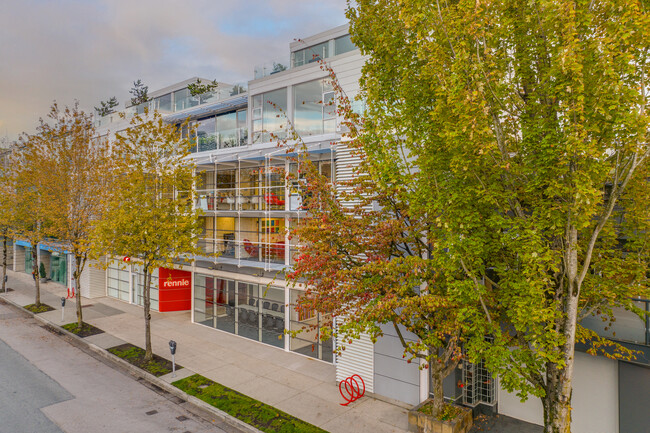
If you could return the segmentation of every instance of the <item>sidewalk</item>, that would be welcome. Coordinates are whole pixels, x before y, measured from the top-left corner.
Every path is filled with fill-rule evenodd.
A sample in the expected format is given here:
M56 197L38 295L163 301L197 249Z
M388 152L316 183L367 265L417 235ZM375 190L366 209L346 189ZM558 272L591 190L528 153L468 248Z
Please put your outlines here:
M366 396L346 407L339 405L343 401L334 380L336 371L333 365L202 326L191 323L190 312L159 313L151 312L152 342L154 352L169 359L169 339L177 342L176 362L188 370L180 370L176 380L194 372L322 428L332 433L348 433L352 431L380 433L402 433L408 430L407 409ZM144 347L143 308L106 297L82 300L84 321L104 330L105 334L85 338L103 349L126 342ZM66 300L64 321L61 321L61 297L66 295L66 287L50 282L41 285L41 301L55 308L55 310L38 316L58 325L76 321L76 303L72 300ZM20 305L34 303L34 284L31 275L9 271L8 287L15 291L0 295ZM163 380L172 381L163 375Z

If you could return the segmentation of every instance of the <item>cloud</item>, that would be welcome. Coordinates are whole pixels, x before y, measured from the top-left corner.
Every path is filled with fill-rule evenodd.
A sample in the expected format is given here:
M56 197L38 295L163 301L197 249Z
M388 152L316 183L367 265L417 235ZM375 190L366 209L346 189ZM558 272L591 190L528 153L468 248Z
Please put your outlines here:
M160 0L56 0L4 0L0 17L0 102L0 135L14 138L22 131L33 132L39 117L46 113L53 100L70 105L76 98L84 109L90 111L103 100L116 95L121 104L129 98L128 92L134 80L142 79L151 91L194 76L201 76L227 82L239 82L252 80L254 65L282 58L288 58L289 44L295 38L305 37L344 23L345 0L318 1L304 0L300 2L285 0L254 1Z

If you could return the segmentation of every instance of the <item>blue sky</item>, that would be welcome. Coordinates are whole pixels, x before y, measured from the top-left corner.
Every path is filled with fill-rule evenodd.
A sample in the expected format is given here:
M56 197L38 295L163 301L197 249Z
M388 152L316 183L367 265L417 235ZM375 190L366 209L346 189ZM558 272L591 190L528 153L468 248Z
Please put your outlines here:
M83 108L90 111L102 101L116 95L122 108L133 81L141 78L151 91L194 76L217 79L224 82L239 82L251 80L255 65L288 57L289 42L345 23L346 0L261 1L243 0L226 1L220 0L0 0L0 137L15 139L20 132L33 132L40 116L46 114L53 100L63 104L70 104L77 98Z

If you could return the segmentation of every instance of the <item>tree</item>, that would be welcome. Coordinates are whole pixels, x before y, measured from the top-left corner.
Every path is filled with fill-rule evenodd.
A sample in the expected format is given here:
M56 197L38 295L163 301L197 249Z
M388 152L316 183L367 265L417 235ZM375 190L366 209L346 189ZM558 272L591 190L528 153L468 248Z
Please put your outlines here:
M609 356L627 358L634 354L580 326L580 319L596 311L611 316L613 307L623 307L637 311L629 297L648 294L648 230L647 205L649 196L647 82L649 15L640 1L473 2L394 2L361 0L348 9L353 41L368 58L360 81L368 110L358 143L372 159L377 152L412 161L417 170L408 184L397 185L393 166L380 159L372 176L410 194L409 212L435 218L435 226L444 229L430 246L432 256L444 257L446 273L455 267L462 270L452 284L461 299L482 300L488 312L470 323L481 328L465 343L471 358L483 357L490 368L499 373L501 386L526 398L531 394L542 398L545 432L570 432L572 379L575 341L588 342L592 355L609 345ZM489 343L480 334L492 336Z
M217 83L216 79L210 82L204 84L201 80L197 78L196 82L188 84L187 88L191 96L195 97L200 96L212 91L218 87L218 83Z
M129 256L133 264L141 265L144 275L144 307L146 351L145 360L152 360L150 318L152 272L158 267L172 267L175 260L188 259L199 253L198 238L201 231L199 224L199 210L193 209L194 191L194 165L188 157L192 144L189 139L180 137L179 130L174 125L166 124L159 113L149 114L147 110L143 116L134 116L128 129L117 135L112 149L118 175L108 192L106 214L98 223L95 239L98 255L118 256Z
M129 91L133 96L131 99L131 105L134 106L142 104L150 101L152 99L148 95L148 86L145 86L139 78L137 81L134 81L133 86Z
M15 239L25 239L30 245L32 260L32 274L34 278L35 290L35 305L40 307L40 282L38 276L38 245L46 239L47 221L45 210L48 204L44 198L43 187L48 181L46 171L40 170L38 164L40 157L39 142L40 127L35 135L22 134L15 149L10 158L10 164L7 170L7 180L6 191L9 195L8 199L13 207L11 214L11 236Z
M383 334L382 325L392 326L399 338L408 362L417 361L420 369L429 369L433 393L433 415L438 416L444 408L443 381L457 366L462 356L462 344L474 331L468 322L481 322L481 301L470 291L470 297L456 286L465 284L460 266L445 255L434 255L432 246L448 235L437 223L437 216L412 205L419 199L417 190L408 188L418 177L418 168L410 158L405 157L407 150L396 136L384 143L376 139L371 143L358 136L365 120L353 111L333 69L321 60L321 68L329 72L336 95L337 111L344 120L346 142L357 162L353 169L353 179L333 185L310 161L304 144L289 122L289 137L279 143L290 148L289 153L299 152L295 159L306 187L300 189L302 205L308 216L299 222L291 235L300 239L301 248L293 270L285 276L291 284L305 286L305 291L298 299L296 310L304 315L316 311L330 320L321 321L319 334L327 339L335 325L338 341L349 342L366 332L375 343Z
M0 234L2 237L3 262L2 263L2 292L6 292L7 266L7 258L8 242L11 232L12 216L14 208L14 203L13 198L14 196L10 181L10 177L8 169L9 165L8 163L14 148L9 148L1 151L2 166L0 169Z
M116 98L114 96L106 101L100 101L100 107L94 107L95 111L96 111L98 116L106 116L114 112L114 107L118 106L119 104Z
M47 205L43 211L48 221L47 234L61 241L72 254L74 262L72 275L75 283L76 293L77 324L80 329L83 323L81 299L80 281L89 256L93 250L90 242L96 221L102 218L104 192L112 174L109 144L105 138L97 136L92 120L92 116L79 109L78 103L62 109L54 102L48 115L48 121L41 120L38 141L38 158L32 163L40 172L47 173L48 181L43 184L42 191Z

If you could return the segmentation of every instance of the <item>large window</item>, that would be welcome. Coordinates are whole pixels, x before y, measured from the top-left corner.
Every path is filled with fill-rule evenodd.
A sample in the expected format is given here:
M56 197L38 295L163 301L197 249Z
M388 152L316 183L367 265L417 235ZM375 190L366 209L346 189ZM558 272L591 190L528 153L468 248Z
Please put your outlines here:
M239 110L239 111L227 113L199 120L197 123L197 141L198 147L191 151L205 151L214 150L218 148L228 148L241 146L246 144L248 134L246 126L246 110Z
M354 50L356 47L352 42L349 35L345 35L332 40L331 40L293 52L291 57L292 67L297 67L341 54Z
M198 121L197 126L197 136L198 152L213 150L217 148L217 135L215 126L216 122L214 117L209 118Z
M356 46L352 42L349 35L345 35L334 40L335 48L335 55L342 54L356 49Z
M335 94L330 79L321 79L294 86L294 126L297 133L301 136L305 136L316 135L335 132L336 120Z
M252 96L253 143L268 142L276 138L284 139L286 135L287 88Z
M244 282L212 277L207 275L195 274L194 293L194 321L215 328L278 347L284 347L284 321L285 314L284 293L282 289Z
M292 53L292 63L293 67L296 67L315 62L319 60L324 59L330 57L330 46L329 41L296 51Z
M303 292L296 290L291 290L290 295L291 302L290 309L290 329L293 331L300 331L295 338L290 338L290 350L308 356L320 359L329 362L333 362L333 342L331 338L326 340L321 337L320 328L324 326L331 318L315 312L302 312L298 313L295 308L298 298Z
M107 286L108 296L129 302L129 297L130 285L129 283L130 273L128 269L121 269L117 262L111 262L108 267L107 274Z

